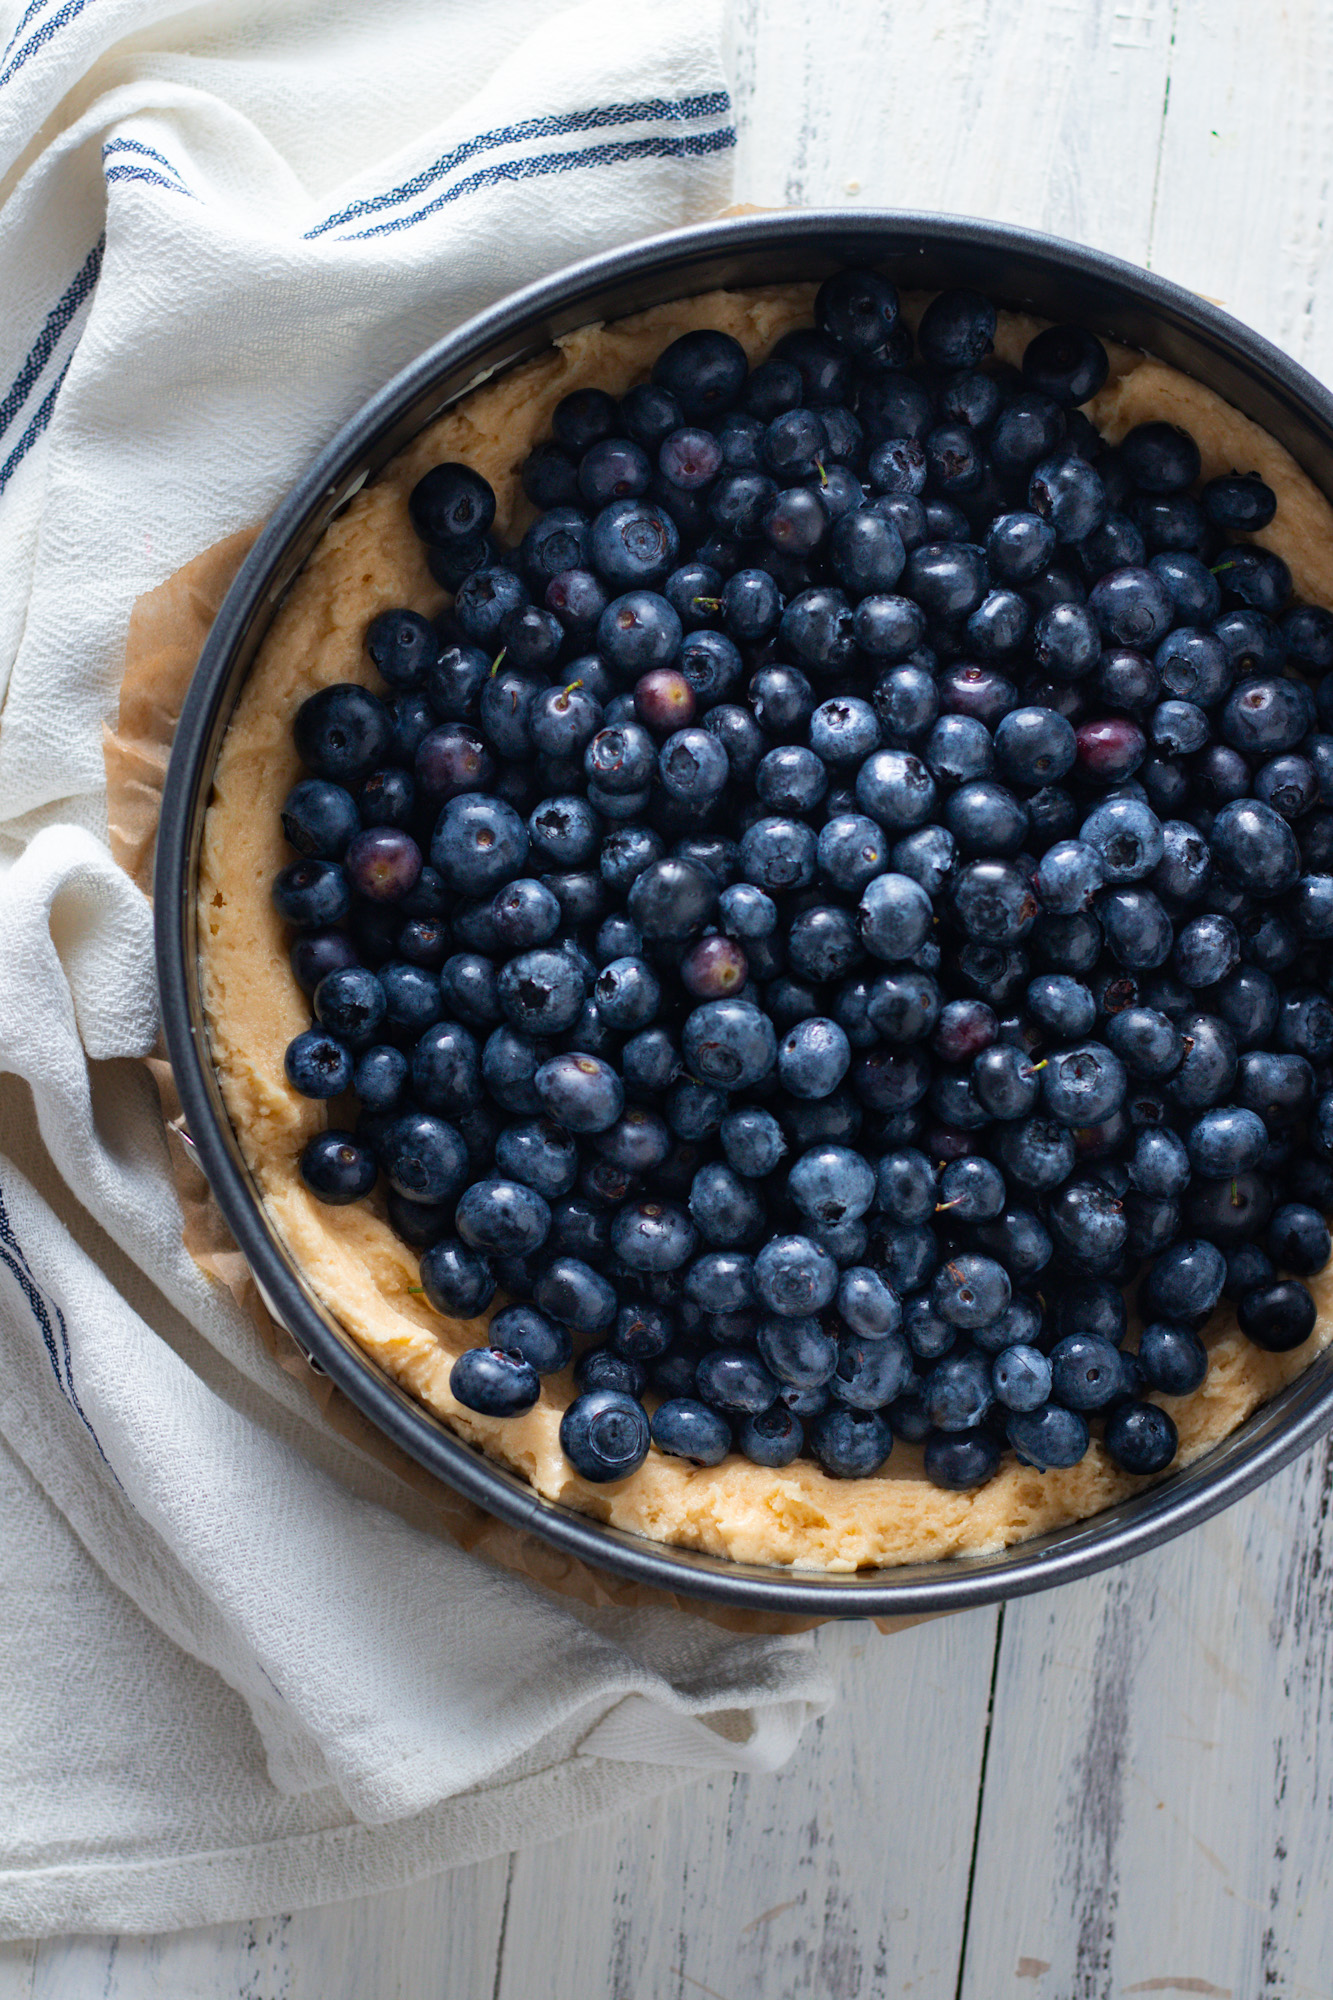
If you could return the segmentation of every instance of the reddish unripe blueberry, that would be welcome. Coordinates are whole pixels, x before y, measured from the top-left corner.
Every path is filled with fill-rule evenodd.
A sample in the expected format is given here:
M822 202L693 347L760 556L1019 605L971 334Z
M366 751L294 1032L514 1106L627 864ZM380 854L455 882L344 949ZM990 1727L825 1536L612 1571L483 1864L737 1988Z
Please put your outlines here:
M1076 730L1077 762L1084 770L1107 782L1118 783L1128 778L1141 764L1147 752L1147 743L1144 732L1128 718L1108 717L1084 722Z
M683 674L671 668L656 668L643 675L634 687L635 711L641 723L656 734L668 734L687 727L693 720L697 705L694 690Z
M417 843L406 833L397 828L380 827L368 829L355 837L348 848L344 864L349 878L357 891L368 899L378 902L396 902L413 888L422 870L423 858Z
M429 731L416 750L415 767L417 782L433 802L444 803L463 792L483 790L495 773L494 760L484 738L471 728L457 723L450 723Z
M993 1010L982 1001L974 999L950 1001L942 1010L934 1032L932 1044L937 1054L947 1062L956 1063L968 1060L995 1042L998 1034L998 1019Z
M688 991L701 1000L729 998L740 992L748 977L748 964L743 948L732 939L721 935L704 937L690 949L681 965L681 978Z

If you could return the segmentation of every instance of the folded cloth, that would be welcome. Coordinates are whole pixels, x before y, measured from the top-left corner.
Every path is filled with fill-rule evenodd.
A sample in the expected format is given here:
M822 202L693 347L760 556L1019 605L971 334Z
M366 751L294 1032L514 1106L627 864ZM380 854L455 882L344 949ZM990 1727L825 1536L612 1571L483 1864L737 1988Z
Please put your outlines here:
M0 1936L89 1928L153 1930L312 1905L546 1838L708 1769L774 1769L828 1695L807 1638L740 1638L681 1612L577 1607L473 1558L418 1522L391 1472L331 1433L233 1301L188 1259L154 1091L141 1061L158 1034L149 905L108 855L101 732L115 705L130 605L198 550L262 517L333 428L400 364L472 310L571 258L714 212L727 198L733 132L710 0L563 6L552 0L382 0L373 11L332 0L225 0L175 11L162 0L15 0L0 69L0 521L6 552L0 640L0 1474L8 1533L0 1539Z

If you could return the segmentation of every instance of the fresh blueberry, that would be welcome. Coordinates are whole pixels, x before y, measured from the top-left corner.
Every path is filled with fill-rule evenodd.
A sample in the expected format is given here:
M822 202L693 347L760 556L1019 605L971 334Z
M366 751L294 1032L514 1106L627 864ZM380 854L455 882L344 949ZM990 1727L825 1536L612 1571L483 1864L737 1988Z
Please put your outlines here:
M1001 1457L1000 1446L983 1429L948 1433L936 1430L927 1433L924 1445L924 1464L927 1475L932 1483L946 1490L966 1491L985 1484L998 1470Z
M1005 1435L1022 1463L1033 1466L1040 1472L1074 1466L1085 1456L1090 1439L1086 1421L1079 1413L1055 1403L1047 1403L1030 1412L1015 1412L1008 1417Z
M560 1445L576 1474L599 1485L622 1479L637 1469L647 1455L651 1440L649 1421L641 1403L628 1394L603 1387L581 1394L564 1410L559 1429Z
M692 1396L676 1396L661 1402L651 1418L651 1439L658 1449L671 1456L686 1459L698 1466L709 1467L721 1464L731 1450L732 1440L731 1426L720 1412Z
M878 1472L892 1450L893 1433L886 1419L878 1412L853 1409L845 1405L834 1404L809 1425L809 1440L814 1456L824 1472L833 1478L862 1478Z
M1152 1475L1165 1470L1175 1458L1179 1442L1177 1430L1170 1416L1156 1405L1138 1400L1119 1403L1107 1419L1105 1441L1108 1456L1120 1470L1138 1476Z
M300 1161L301 1178L308 1190L325 1205L347 1205L369 1194L377 1179L377 1165L373 1153L349 1132L329 1129L314 1135L303 1148Z

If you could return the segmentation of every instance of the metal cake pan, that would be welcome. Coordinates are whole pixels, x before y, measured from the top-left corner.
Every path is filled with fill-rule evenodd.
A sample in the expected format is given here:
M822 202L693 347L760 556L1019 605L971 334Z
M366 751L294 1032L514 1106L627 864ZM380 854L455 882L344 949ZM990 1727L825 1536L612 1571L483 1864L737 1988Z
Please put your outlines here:
M210 1059L197 963L195 890L201 835L216 757L241 686L282 597L333 517L397 450L481 379L528 359L568 330L713 288L821 279L846 262L873 263L906 290L971 285L1005 307L1072 322L1153 354L1204 383L1275 436L1333 500L1333 396L1293 360L1215 306L1151 273L1061 239L969 218L898 212L829 210L744 217L659 237L586 261L514 294L435 344L385 386L337 433L271 517L227 595L202 654L179 720L165 788L155 869L157 963L167 1044L196 1155L270 1308L303 1350L384 1433L442 1480L499 1517L596 1566L667 1590L759 1611L837 1616L945 1613L1073 1581L1163 1543L1252 1491L1333 1426L1333 1348L1200 1460L1103 1513L996 1554L840 1574L749 1565L648 1541L543 1499L516 1475L486 1459L376 1367L319 1301L284 1248L241 1156Z

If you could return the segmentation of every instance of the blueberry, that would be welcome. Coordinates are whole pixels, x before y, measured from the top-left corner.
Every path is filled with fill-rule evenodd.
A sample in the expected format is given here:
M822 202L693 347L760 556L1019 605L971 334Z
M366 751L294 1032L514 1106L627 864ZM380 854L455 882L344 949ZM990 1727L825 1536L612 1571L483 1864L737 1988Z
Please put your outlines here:
M1144 1280L1141 1295L1144 1312L1162 1320L1188 1322L1210 1312L1220 1296L1226 1273L1225 1258L1214 1244L1199 1238L1181 1240L1157 1260Z
M1050 1360L1037 1348L1021 1342L1000 1350L992 1364L992 1384L996 1400L1008 1411L1031 1412L1040 1408L1050 1397L1052 1386L1052 1368Z
M749 1184L720 1162L711 1162L699 1169L692 1182L688 1202L690 1214L703 1240L713 1246L742 1244L755 1240L762 1232L765 1216L763 1204Z
M520 871L529 853L528 833L517 813L502 801L482 795L464 795L451 799L442 810L431 843L431 864L464 894L478 896L489 894Z
M892 1450L893 1434L888 1423L879 1412L856 1410L844 1405L835 1405L813 1420L809 1427L809 1441L816 1460L825 1473L834 1478L862 1478L878 1472Z
M495 1325L492 1321L492 1345L467 1350L454 1362L449 1379L450 1392L463 1407L491 1417L509 1417L522 1414L534 1405L540 1393L537 1371L521 1353L505 1348L496 1340Z
M985 1484L999 1468L1001 1454L999 1445L981 1429L951 1433L932 1431L926 1435L924 1449L924 1468L932 1483L946 1490L966 1491Z
M1021 1462L1042 1471L1073 1466L1085 1456L1090 1441L1086 1420L1077 1412L1055 1403L1048 1403L1031 1412L1014 1412L1006 1423L1006 1436Z
M879 274L868 269L845 268L823 282L817 294L814 307L816 324L863 367L876 368L891 367L898 364L898 346L893 337L899 321L899 301L896 286Z
M612 1223L611 1242L617 1256L632 1270L648 1272L676 1271L686 1264L694 1253L697 1242L695 1229L685 1211L668 1202L648 1201L620 1208Z
M1012 790L984 779L960 786L947 801L941 816L962 853L984 857L1013 856L1024 850L1029 829L1029 815Z
M1123 1103L1127 1085L1125 1069L1118 1056L1103 1044L1090 1042L1048 1058L1040 1083L1049 1114L1071 1127L1093 1125L1111 1116Z
M836 1401L859 1410L881 1409L896 1399L913 1381L911 1350L899 1334L872 1338L852 1334L839 1342L836 1368L829 1380L830 1394Z
M917 343L923 359L937 367L952 369L972 368L991 350L997 323L996 311L992 303L979 293L959 288L938 293L927 306L917 329Z
M771 1113L759 1107L744 1106L726 1115L719 1126L719 1138L729 1164L735 1172L747 1178L763 1179L777 1166L786 1149L781 1127Z
M1136 426L1123 439L1120 449L1122 463L1133 482L1144 491L1155 494L1172 494L1185 491L1198 480L1201 464L1198 446L1185 430L1162 421L1151 421Z
M1202 1384L1208 1371L1208 1355L1203 1343L1190 1327L1156 1321L1145 1327L1140 1337L1138 1359L1147 1385L1173 1397L1190 1394Z
M907 591L930 617L945 619L965 619L983 602L989 586L984 551L969 542L933 541L917 546L908 553L905 573Z
M615 499L596 514L585 544L590 565L606 584L618 591L661 582L675 564L681 540L675 524L658 502L639 498ZM583 561L584 547L571 525L557 553L572 560L561 560L553 566L563 570Z
M1323 1270L1330 1258L1330 1236L1327 1224L1317 1209L1298 1202L1287 1202L1275 1211L1269 1223L1266 1239L1268 1252L1277 1268L1303 1278Z
M1109 359L1101 342L1083 327L1058 325L1045 328L1028 343L1022 358L1023 379L1028 388L1067 407L1084 404L1104 386L1109 370Z
M695 1258L687 1270L684 1285L685 1296L694 1305L709 1313L729 1313L748 1308L754 1301L754 1280L752 1259L745 1253L729 1249L706 1252Z
M319 1030L309 1030L297 1036L288 1044L284 1059L285 1074L292 1087L302 1095L315 1099L334 1098L350 1087L353 1075L353 1060L346 1045L332 1034Z
M958 1354L949 1354L937 1362L923 1386L922 1397L930 1422L938 1431L959 1432L972 1429L984 1419L993 1399L990 1364L985 1356L974 1351L965 1351Z
M613 1125L624 1110L624 1089L617 1074L604 1060L583 1051L555 1056L535 1070L531 1081L537 1099L548 1116L571 1131L582 1134L603 1132Z
M621 1305L618 1312L611 1343L617 1353L636 1361L652 1361L666 1353L676 1337L676 1324L669 1312L662 1307L644 1302Z
M1033 628L1032 649L1038 667L1053 680L1064 683L1080 681L1097 667L1101 651L1100 631L1092 612L1080 603L1064 601L1042 611Z
M754 1265L754 1284L760 1300L771 1312L797 1317L820 1311L832 1301L838 1284L838 1267L832 1256L807 1237L796 1235L781 1235L771 1238L759 1252Z
M579 1258L568 1254L558 1254L547 1263L534 1288L534 1300L539 1309L549 1317L581 1334L596 1335L608 1332L615 1320L618 1303L615 1291L608 1280Z
M822 1098L834 1091L845 1075L851 1061L851 1051L846 1035L836 1022L821 1016L801 1021L778 1044L776 1059L779 1078L785 1089L799 1098ZM686 1025L686 1048L690 1048L690 1023Z
M720 1465L731 1450L732 1439L731 1426L718 1411L693 1396L676 1396L660 1402L651 1419L652 1442L663 1452L705 1467Z
M550 1053L549 1046L517 1033L507 1025L495 1030L484 1045L482 1053L482 1072L486 1087L495 1102L504 1109L523 1116L539 1114L543 1108L542 1099L535 1087L534 1078Z
M778 1382L759 1358L743 1349L718 1348L704 1355L695 1368L698 1395L708 1406L730 1416L755 1415L769 1408L777 1398Z
M1127 1401L1118 1405L1107 1419L1105 1438L1107 1454L1120 1470L1140 1477L1164 1471L1176 1456L1179 1441L1176 1426L1166 1412L1154 1404L1138 1401Z
M631 887L628 900L629 913L647 939L682 940L699 930L711 915L718 899L718 886L707 870L692 862L666 858L645 867Z
M1278 508L1274 491L1254 472L1232 473L1211 479L1204 487L1201 497L1204 510L1212 524L1227 533L1254 532L1268 525Z
M809 1389L819 1388L830 1380L837 1366L839 1349L836 1341L821 1329L819 1321L811 1317L777 1317L760 1322L757 1339L759 1351L772 1374L782 1383Z
M658 357L652 369L652 386L673 396L687 422L705 422L731 408L741 395L749 370L745 351L733 337L710 329L697 329L677 337Z
M791 1463L799 1456L805 1441L804 1427L797 1415L781 1400L765 1411L743 1419L738 1430L737 1441L742 1452L752 1463L771 1468L779 1468Z
M1012 512L995 516L987 533L985 551L991 572L1008 583L1018 585L1031 581L1046 567L1055 552L1056 538L1054 527L1039 515L1031 512Z
M934 1310L951 1325L964 1329L982 1326L997 1318L1009 1304L1012 1293L1010 1278L1003 1266L992 1258L969 1252L951 1258L936 1274L932 1286L931 1297Z
M302 856L333 861L341 859L350 841L360 831L361 821L356 802L343 786L321 779L308 779L297 784L287 796L281 811L283 830L287 840Z
M325 1205L346 1205L369 1194L378 1178L375 1156L349 1132L329 1129L316 1134L307 1141L300 1158L301 1178L308 1190Z
M877 958L892 961L912 958L929 935L935 917L930 897L920 883L906 875L889 872L876 875L867 885L861 897L857 913L859 933L866 948Z
M728 1101L725 1091L690 1077L680 1078L669 1093L664 1104L667 1122L678 1138L692 1144L703 1140L718 1130L726 1113Z
M623 1392L602 1388L580 1395L565 1409L559 1428L560 1446L577 1474L594 1483L608 1483L628 1476L645 1460L650 1442L649 1420L640 1402Z
M315 930L339 924L348 915L351 899L347 877L341 866L335 862L312 858L291 864L280 871L272 885L272 902L285 921L302 929Z
M1284 1353L1302 1345L1314 1330L1317 1318L1315 1303L1306 1286L1294 1278L1269 1284L1243 1295L1238 1303L1237 1314L1241 1329L1254 1344L1270 1352Z
M427 1249L421 1258L421 1279L425 1294L432 1307L446 1316L470 1319L481 1313L494 1295L495 1279L490 1262L456 1238L444 1238Z
M382 1161L390 1185L405 1198L422 1203L440 1203L456 1198L468 1174L468 1156L464 1141L454 1126L429 1113L413 1110L396 1119L389 1127L383 1142Z
M1029 507L1055 529L1057 540L1062 543L1081 542L1101 524L1106 516L1108 503L1104 486L1095 469L1076 453L1067 451L1037 463L1030 477L1027 496Z
M1120 1359L1117 1349L1101 1335L1089 1333L1072 1333L1057 1342L1050 1354L1052 1392L1056 1400L1067 1408L1084 1412L1104 1408L1116 1398L1121 1380Z
M695 1075L726 1090L743 1089L758 1082L772 1070L777 1058L777 1044L772 1022L752 1003L742 1000L720 1000L696 1008L685 1020L681 1043L687 1063Z

